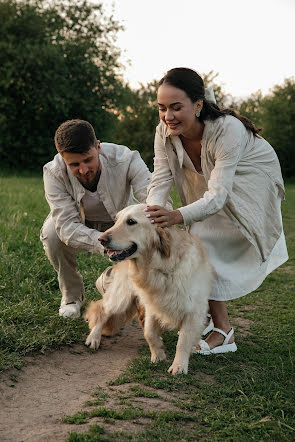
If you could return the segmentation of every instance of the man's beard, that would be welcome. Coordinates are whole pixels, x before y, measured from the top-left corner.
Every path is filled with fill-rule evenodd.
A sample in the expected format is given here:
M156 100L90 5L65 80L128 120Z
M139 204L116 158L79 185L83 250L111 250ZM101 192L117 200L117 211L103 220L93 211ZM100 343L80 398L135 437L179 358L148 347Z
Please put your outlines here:
M81 183L83 187L92 192L96 191L100 176L100 168L96 173L94 177L90 180L82 180L78 178L79 182Z

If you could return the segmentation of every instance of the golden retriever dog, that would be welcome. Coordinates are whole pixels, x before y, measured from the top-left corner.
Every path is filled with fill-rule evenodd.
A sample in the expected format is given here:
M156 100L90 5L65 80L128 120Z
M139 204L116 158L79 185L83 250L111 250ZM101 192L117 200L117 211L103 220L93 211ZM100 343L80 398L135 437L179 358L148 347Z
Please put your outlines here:
M193 346L199 342L205 324L208 307L208 300L214 280L214 269L208 260L206 252L199 239L182 230L175 226L163 229L150 222L144 211L145 205L137 204L124 209L117 214L115 225L102 234L99 239L106 250L110 260L117 263L114 267L116 274L116 280L113 284L114 292L110 302L114 302L118 313L127 311L124 306L130 294L134 297L138 296L145 309L144 328L144 336L149 345L151 354L151 361L155 363L166 359L163 342L161 336L164 329L178 329L179 333L175 356L172 364L167 371L173 375L187 373L190 354ZM96 324L87 339L86 344L92 346L99 337L101 326ZM119 294L125 293L121 299ZM118 291L115 295L115 285Z
M96 287L103 298L97 301L91 301L84 314L84 318L87 322L91 331L85 342L87 346L96 350L99 348L102 336L111 336L117 333L119 329L135 317L137 317L142 329L144 322L144 307L140 304L139 299L136 295L134 285L131 279L127 277L129 264L125 261L119 263L112 267L108 267L100 276L96 282Z

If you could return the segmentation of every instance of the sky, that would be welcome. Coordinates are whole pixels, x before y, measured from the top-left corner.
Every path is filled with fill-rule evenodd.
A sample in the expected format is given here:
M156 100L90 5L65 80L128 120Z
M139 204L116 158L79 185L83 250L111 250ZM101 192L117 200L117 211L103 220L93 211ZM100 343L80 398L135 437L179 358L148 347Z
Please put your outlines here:
M117 46L122 50L121 60L126 67L124 77L132 87L136 88L155 79L159 80L170 68L182 66L192 68L201 74L208 73L212 70L219 75L215 81L223 86L224 91L236 97L244 98L260 90L266 95L275 84L282 84L285 78L295 76L295 0L132 0L101 0L106 12L110 13L112 4L115 17L126 29L118 34Z

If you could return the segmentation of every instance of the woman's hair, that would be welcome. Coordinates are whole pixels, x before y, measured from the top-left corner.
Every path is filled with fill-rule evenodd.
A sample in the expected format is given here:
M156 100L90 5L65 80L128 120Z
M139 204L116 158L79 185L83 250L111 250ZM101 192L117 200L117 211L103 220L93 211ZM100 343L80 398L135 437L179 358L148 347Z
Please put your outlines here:
M168 71L164 77L159 81L158 86L159 87L163 84L168 84L184 91L194 104L199 99L203 99L203 107L198 120L203 121L207 119L214 120L222 116L231 115L238 119L242 122L246 129L252 132L255 137L261 130L255 127L251 120L246 117L239 114L231 109L225 109L221 110L217 105L209 101L205 97L205 89L203 80L197 72L188 68L175 68Z

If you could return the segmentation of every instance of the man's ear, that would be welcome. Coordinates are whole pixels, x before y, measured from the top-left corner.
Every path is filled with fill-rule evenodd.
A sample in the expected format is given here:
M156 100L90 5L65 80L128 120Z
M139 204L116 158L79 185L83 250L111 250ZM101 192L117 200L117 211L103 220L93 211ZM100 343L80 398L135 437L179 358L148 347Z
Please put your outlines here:
M170 234L168 230L157 226L156 230L158 238L158 239L155 243L155 248L159 251L162 256L168 258L170 255L170 242L171 238Z
M101 153L101 149L100 140L97 140L97 148L99 155Z

